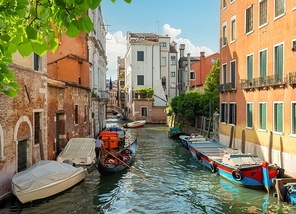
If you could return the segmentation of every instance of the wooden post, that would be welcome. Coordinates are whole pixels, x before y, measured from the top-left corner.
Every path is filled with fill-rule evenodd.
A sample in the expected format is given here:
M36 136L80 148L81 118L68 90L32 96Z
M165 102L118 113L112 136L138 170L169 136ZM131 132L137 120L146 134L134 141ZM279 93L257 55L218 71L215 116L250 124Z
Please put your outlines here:
M231 127L230 135L229 148L232 148L233 138L234 126Z
M242 130L242 142L241 149L242 153L245 153L245 130Z
M210 116L209 120L208 131L207 137L210 138L210 131L212 119Z
M271 163L272 163L272 154L273 140L272 142L273 135L271 130L269 136L268 152L268 162Z
M41 160L44 160L44 150L43 143L42 130L39 130L39 140L40 154Z
M204 117L203 115L201 121L200 133L202 136L203 132L202 134L203 129L203 125Z

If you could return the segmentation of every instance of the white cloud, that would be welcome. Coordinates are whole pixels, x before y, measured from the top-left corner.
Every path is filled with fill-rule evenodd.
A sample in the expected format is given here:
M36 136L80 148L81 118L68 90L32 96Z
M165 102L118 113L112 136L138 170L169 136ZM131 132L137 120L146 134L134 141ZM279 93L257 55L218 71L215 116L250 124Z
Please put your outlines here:
M122 32L123 31L119 31L113 34L112 34L108 32L106 36L106 51L108 62L108 66L107 77L108 79L110 75L112 79L113 80L117 79L117 58L119 55L122 59L125 55L126 51L126 39ZM199 56L201 51L204 51L206 56L214 53L210 48L203 46L196 46L190 42L190 40L182 38L178 38L178 36L182 33L181 29L172 28L169 24L165 24L164 26L163 24L163 35L167 35L171 37L171 41L175 41L177 44L176 49L177 47L177 51L179 51L179 45L181 44L185 44L185 56L189 53L193 56Z

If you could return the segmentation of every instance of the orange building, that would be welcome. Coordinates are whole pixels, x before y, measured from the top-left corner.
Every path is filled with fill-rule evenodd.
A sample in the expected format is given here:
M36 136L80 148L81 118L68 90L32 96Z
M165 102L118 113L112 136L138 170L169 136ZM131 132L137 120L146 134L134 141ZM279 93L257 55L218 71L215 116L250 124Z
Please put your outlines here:
M221 69L219 90L220 94L220 142L228 145L232 138L236 149L243 149L247 152L255 153L265 160L283 167L288 175L296 176L296 169L293 165L296 161L296 76L296 24L296 1L278 0L273 1L261 0L248 0L244 1L232 0L221 0L220 33L220 65ZM231 129L234 129L233 136L230 137Z
M70 139L76 137L86 137L91 135L92 131L92 126L90 118L90 105L91 101L90 84L90 65L88 57L87 34L81 34L73 39L63 34L60 39L60 44L55 53L48 53L47 59L48 79L48 130L52 130L48 132L48 159L55 159L59 153Z
M216 60L220 58L220 54L219 53L215 53L209 56L205 57L205 52L200 52L200 57L199 61L194 61L196 62L191 63L190 68L191 75L190 76L190 88L193 89L197 89L201 91L203 91L206 77L210 72Z

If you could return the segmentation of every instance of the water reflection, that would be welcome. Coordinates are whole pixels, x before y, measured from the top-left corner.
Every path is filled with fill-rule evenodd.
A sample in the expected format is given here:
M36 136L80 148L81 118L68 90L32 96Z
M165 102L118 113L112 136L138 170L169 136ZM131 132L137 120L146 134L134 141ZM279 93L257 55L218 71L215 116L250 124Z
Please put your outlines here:
M133 140L138 134L138 148L136 158L132 168L110 176L101 176L96 169L91 170L84 181L70 189L60 194L50 198L22 205L16 201L11 204L6 213L87 213L112 213L116 214L121 213L193 213L203 214L212 213L296 213L296 208L289 206L284 203L278 203L277 199L263 191L240 187L227 181L198 164L191 157L189 151L183 148L180 143L167 138L167 134L168 128L164 125L154 125L146 124L144 128L127 130L127 137ZM117 125L117 119L112 119L106 124Z

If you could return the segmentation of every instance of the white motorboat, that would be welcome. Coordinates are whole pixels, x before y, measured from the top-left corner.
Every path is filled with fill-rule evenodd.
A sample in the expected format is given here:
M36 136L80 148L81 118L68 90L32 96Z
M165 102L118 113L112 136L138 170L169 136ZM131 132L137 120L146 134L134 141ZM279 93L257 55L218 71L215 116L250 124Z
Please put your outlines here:
M86 176L87 170L82 167L77 168L69 164L65 163L61 163L56 161L50 160L41 160L29 168L14 175L11 182L13 194L18 198L20 202L24 203L40 199L46 198L61 192L73 186L83 180Z
M140 121L136 121L123 124L123 127L126 128L138 128L142 127L146 124L146 120L138 120Z
M95 151L95 139L93 138L71 138L65 147L59 155L58 154L57 161L60 162L66 162L75 164L75 166L80 166L78 165L84 166L88 166L92 164L96 156Z

